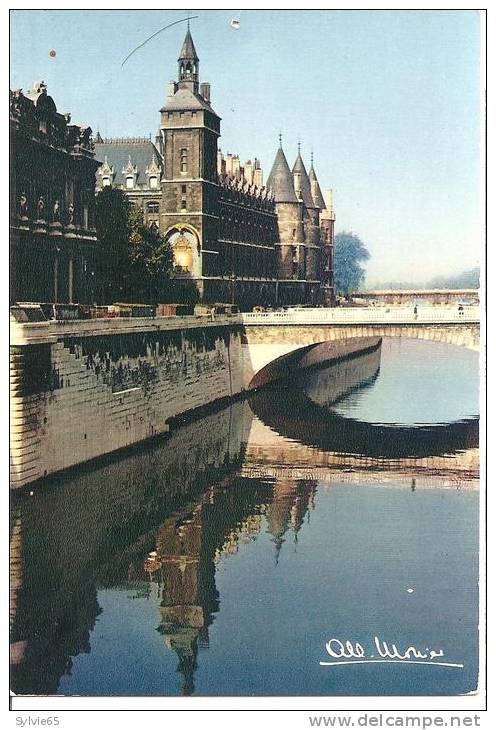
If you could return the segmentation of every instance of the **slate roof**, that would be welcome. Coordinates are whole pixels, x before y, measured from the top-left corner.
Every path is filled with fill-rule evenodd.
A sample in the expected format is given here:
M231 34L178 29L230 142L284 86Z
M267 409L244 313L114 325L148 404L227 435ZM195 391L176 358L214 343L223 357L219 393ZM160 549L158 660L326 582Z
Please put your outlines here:
M322 193L314 168L312 163L309 173L309 179L311 183L314 183L313 188L314 192L312 194L313 199L316 206L322 210L326 208L326 205Z
M300 173L302 198L306 208L313 208L317 207L312 197L310 181L304 164L300 153L298 156L293 167L293 173L298 172Z
M296 203L297 201L293 183L293 176L290 170L285 156L282 147L279 147L270 173L266 183L266 187L272 190L276 204L285 202Z
M180 87L173 96L167 98L167 100L164 106L160 111L190 111L203 109L215 114L215 112L209 103L199 94L193 92L190 88Z
M161 168L161 158L157 149L151 140L133 141L124 140L99 143L95 143L95 155L97 160L103 164L106 158L114 173L113 182L116 185L125 185L125 179L122 171L128 164L130 159L133 165L137 167L138 172L136 180L137 185L148 185L148 177L145 172L151 163L154 155L157 163Z
M199 61L190 31L189 27L188 29L179 55L178 61L185 60L193 60L197 62Z

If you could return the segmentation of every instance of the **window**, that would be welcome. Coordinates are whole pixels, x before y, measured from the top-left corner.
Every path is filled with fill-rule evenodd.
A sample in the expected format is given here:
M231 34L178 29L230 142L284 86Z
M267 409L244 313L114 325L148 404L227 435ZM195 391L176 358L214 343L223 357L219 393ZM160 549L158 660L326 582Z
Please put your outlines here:
M181 189L182 194L186 194L187 188L187 186L182 184Z
M149 201L147 204L147 212L150 214L158 214L159 212L159 203L156 201Z
M104 176L102 179L102 185L105 186L110 186L111 182L109 177L108 176Z
M186 212L186 200L184 199L182 199L181 204L181 212Z
M149 184L150 188L156 189L157 187L157 177L155 176L151 176L149 179Z
M132 189L134 186L134 177L132 176L127 176L126 179L126 188L128 189Z
M187 170L187 162L188 152L187 148L182 148L180 154L180 168L181 172L186 172Z

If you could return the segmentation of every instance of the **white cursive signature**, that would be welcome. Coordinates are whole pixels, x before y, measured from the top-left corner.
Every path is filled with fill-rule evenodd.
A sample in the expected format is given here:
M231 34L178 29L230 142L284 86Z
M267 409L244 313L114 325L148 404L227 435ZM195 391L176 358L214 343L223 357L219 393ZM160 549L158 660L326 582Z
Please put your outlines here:
M332 638L325 644L327 652L335 661L321 661L320 666L330 666L350 664L391 663L434 665L448 667L464 667L462 663L445 662L436 660L445 656L442 649L437 650L426 647L423 651L412 645L403 650L398 649L396 643L388 643L375 635L373 653L368 653L361 643L348 640L342 641L336 638Z

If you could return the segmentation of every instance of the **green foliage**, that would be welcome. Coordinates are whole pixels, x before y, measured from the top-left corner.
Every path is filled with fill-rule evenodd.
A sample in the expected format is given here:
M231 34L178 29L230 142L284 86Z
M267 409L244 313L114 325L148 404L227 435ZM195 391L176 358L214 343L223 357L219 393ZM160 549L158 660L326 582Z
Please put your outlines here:
M129 229L129 203L122 191L109 186L103 188L96 197L95 219L99 246L98 267L97 271L99 298L102 303L110 303L118 300L122 297L125 287L128 265Z
M334 278L335 288L337 293L346 295L359 289L364 279L365 271L360 262L368 260L371 256L362 241L354 234L350 232L341 232L335 236L334 249Z
M123 192L110 186L102 189L96 199L96 222L98 238L100 243L99 289L101 303L111 303L117 301L152 303L167 301L170 276L172 269L172 252L170 246L155 228L145 227L142 210L130 204Z
M194 304L198 303L200 299L198 290L195 282L187 279L178 280L171 279L168 283L167 290L162 301L165 303L169 302L173 303L188 304Z
M166 300L170 274L172 270L172 254L171 247L155 228L145 227L142 210L132 206L129 215L129 225L130 229L128 295L132 298L147 303L155 303Z

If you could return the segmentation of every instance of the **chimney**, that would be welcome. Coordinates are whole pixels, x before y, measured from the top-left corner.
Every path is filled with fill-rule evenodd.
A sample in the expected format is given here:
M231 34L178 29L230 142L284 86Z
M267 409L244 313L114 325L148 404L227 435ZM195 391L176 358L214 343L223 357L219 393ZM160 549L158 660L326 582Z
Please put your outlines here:
M200 93L206 102L210 103L210 83L204 82L200 84Z
M240 178L241 180L240 162L239 157L238 155L234 155L232 159L233 166L232 173L233 171L233 176L239 180Z
M246 180L250 185L253 184L253 165L250 159L245 163L244 168L244 176Z
M167 92L169 97L173 96L176 93L177 89L177 83L174 81L169 81L168 86L168 92Z
M261 168L260 167L256 167L254 171L253 181L255 185L259 188L263 188L263 172Z
M220 176L224 171L225 173L225 163L221 149L218 149L217 154L217 171Z
M326 207L321 214L321 218L325 220L334 220L335 218L333 204L333 193L331 189L329 189L324 192L324 199Z

